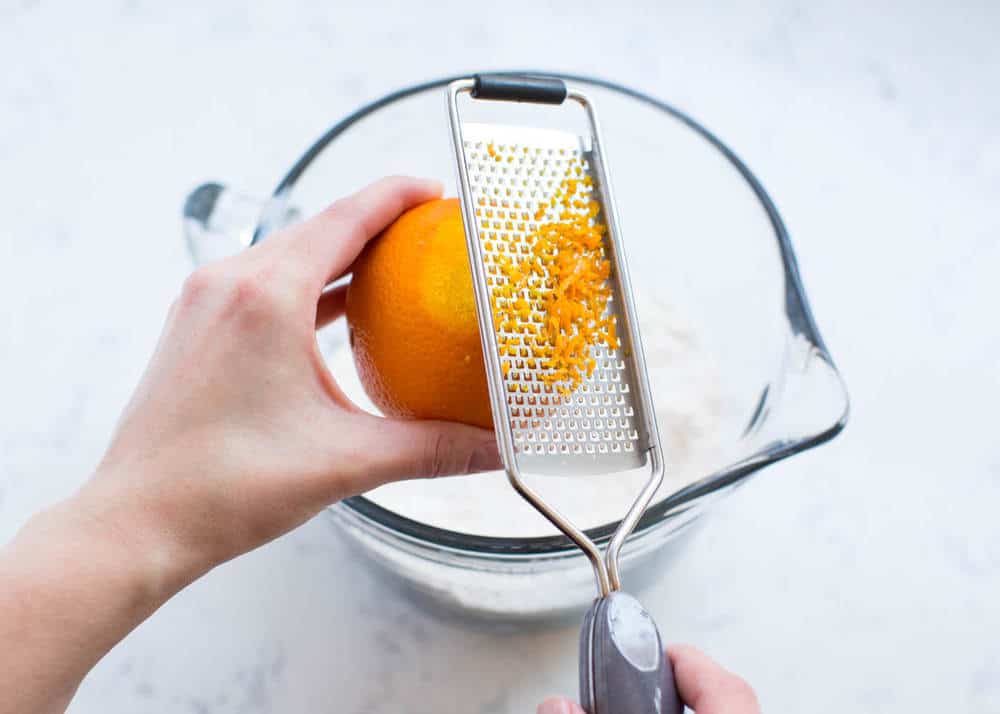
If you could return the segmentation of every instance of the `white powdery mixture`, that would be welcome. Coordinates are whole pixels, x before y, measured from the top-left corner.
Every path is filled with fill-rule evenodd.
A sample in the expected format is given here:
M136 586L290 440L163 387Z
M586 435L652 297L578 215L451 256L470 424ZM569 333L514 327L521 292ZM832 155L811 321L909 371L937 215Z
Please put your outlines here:
M666 457L666 478L657 497L663 497L708 474L720 450L720 402L717 375L713 362L700 343L695 328L663 302L653 300L640 305L641 329L659 428ZM366 494L372 501L408 518L445 529L479 535L503 537L526 537L552 534L557 531L513 490L502 471L467 476L402 482L386 485ZM564 477L537 477L530 482L548 501L585 529L619 519L626 511L648 476L647 470L607 476ZM348 395L366 409L377 411L364 396L354 370L349 349L343 345L328 356L332 368Z

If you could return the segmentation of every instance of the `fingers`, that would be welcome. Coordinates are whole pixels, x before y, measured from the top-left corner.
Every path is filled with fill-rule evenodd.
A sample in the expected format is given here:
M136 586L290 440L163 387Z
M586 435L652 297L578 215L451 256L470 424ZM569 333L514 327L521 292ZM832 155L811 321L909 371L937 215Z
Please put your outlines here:
M502 468L493 432L461 424L439 421L405 420L382 418L366 414L355 415L351 438L353 474L350 490L355 493L361 493L387 482L416 477L430 477L486 471Z
M338 200L322 212L271 240L286 242L306 268L317 290L321 291L327 283L343 274L368 242L405 211L414 206L440 196L443 188L438 181L396 176L381 179L350 196Z
M679 692L685 704L699 714L760 714L759 704L755 692L745 680L725 669L698 649L689 645L674 645L667 648Z
M560 697L553 697L545 700L537 707L537 714L586 714L582 708L576 703L568 698Z
M689 645L676 645L668 648L667 652L673 666L675 679L681 696L685 704L697 714L759 714L760 710L756 695L748 683L738 676L726 670L699 650ZM582 708L571 700L563 697L545 699L538 707L537 714L586 714Z
M340 318L344 313L346 309L346 298L349 285L345 284L326 290L321 296L317 305L316 323L315 328L319 330Z

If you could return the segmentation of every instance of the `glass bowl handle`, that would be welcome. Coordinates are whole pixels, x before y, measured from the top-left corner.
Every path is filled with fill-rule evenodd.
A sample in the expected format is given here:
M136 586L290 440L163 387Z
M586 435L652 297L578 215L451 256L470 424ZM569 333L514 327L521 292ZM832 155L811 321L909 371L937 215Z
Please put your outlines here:
M219 183L202 183L187 196L182 209L184 234L192 261L196 266L232 255L250 246L255 240L255 234L260 239L268 233L298 221L301 216L299 211L282 196L273 196L267 199L258 199Z

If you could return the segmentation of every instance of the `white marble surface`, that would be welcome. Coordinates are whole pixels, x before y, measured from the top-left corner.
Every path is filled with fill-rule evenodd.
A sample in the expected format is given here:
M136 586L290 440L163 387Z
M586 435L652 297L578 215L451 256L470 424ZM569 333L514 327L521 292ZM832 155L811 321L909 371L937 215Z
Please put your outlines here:
M179 233L178 207L186 191L201 178L222 177L262 192L332 117L403 83L471 67L527 65L590 71L648 86L706 121L743 154L777 200L791 230L821 328L852 389L854 418L841 440L764 473L721 506L647 601L668 637L695 642L752 681L768 711L1000 711L1000 459L995 418L1000 392L997 268L1000 264L1000 94L1000 7L990 3L767 3L664 7L661 3L496 4L271 2L81 3L7 0L0 7L0 161L4 219L0 229L0 540L7 540L31 512L68 493L87 476L154 343L162 316L189 266ZM575 629L498 635L444 624L414 609L355 568L325 523L316 521L273 544L219 569L171 601L108 656L87 679L71 709L75 714L282 712L530 712L544 693L575 691Z

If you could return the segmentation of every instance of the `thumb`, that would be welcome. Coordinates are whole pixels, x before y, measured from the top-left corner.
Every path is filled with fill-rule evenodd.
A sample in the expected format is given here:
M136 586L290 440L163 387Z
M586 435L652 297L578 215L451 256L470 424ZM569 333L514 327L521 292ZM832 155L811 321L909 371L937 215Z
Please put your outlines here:
M586 714L580 706L571 700L563 697L555 697L544 700L537 709L537 714Z
M387 482L409 478L442 476L502 469L494 432L462 424L440 421L395 419L364 415L366 426L359 435L358 452L364 454L363 473L358 475L362 482L357 484L357 492L362 492Z

